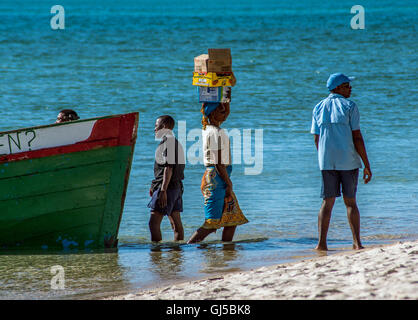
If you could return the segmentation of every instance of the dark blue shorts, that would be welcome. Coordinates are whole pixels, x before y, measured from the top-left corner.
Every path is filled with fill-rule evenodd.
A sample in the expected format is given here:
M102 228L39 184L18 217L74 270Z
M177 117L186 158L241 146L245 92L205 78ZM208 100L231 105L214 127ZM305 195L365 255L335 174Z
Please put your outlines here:
M321 196L324 200L326 198L341 197L341 185L342 187L342 192L344 197L351 198L355 198L356 194L358 181L359 169L355 169L351 170L321 170L322 176Z
M167 205L165 208L161 208L159 204L159 200L160 188L158 188L153 194L150 202L149 202L147 207L151 209L151 212L157 212L161 213L165 215L171 215L172 212L183 212L183 204L182 197L183 191L181 188L175 189L167 189Z

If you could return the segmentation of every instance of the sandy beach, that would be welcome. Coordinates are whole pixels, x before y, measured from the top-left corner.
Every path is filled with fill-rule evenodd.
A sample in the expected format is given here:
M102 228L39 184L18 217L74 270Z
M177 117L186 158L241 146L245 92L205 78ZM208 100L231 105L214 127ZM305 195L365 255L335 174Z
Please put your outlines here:
M388 245L379 246L356 251L352 250L286 264L260 268L246 271L208 277L204 279L176 284L164 287L108 298L118 300L153 300L157 299L170 300L205 300L234 299L238 300L311 299L342 299L346 300L357 299L418 299L418 241L409 241Z

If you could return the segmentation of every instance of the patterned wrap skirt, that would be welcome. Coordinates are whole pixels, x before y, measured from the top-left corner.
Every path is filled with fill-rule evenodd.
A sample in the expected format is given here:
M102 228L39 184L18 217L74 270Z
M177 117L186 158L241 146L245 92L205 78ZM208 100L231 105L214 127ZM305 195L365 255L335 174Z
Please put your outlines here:
M226 190L227 185L218 173L215 167L206 167L206 170L202 178L201 189L204 199L204 203L205 221L202 228L207 229L217 229L229 226L235 226L247 223L248 221L239 207L237 199L234 193L232 193L232 197L225 198ZM230 165L226 167L226 169L229 177L232 171L232 166Z

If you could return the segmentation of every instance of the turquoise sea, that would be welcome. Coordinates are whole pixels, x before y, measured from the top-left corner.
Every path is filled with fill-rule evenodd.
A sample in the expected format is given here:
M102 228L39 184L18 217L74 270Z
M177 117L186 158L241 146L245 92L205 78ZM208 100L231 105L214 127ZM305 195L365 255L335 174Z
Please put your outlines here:
M53 30L50 25L52 1L0 0L0 131L53 123L59 110L72 107L84 118L139 111L140 117L138 137L119 236L119 249L113 252L30 253L2 252L0 256L0 299L77 299L96 298L115 293L132 292L143 288L290 261L318 254L313 251L317 241L317 216L320 205L320 176L316 151L310 131L312 108L328 94L325 84L330 73L342 72L355 77L351 99L357 103L361 116L361 127L373 173L373 179L368 185L358 184L358 203L361 215L361 235L364 246L418 238L418 185L417 20L418 6L416 1L361 1L365 11L365 29L352 29L349 22L356 15L349 10L358 3L350 1L252 1L248 0L214 1L120 1L64 0L58 2L65 10L65 30ZM219 231L197 246L173 242L171 228L167 219L162 222L163 242L157 245L151 243L148 228L148 189L153 176L154 153L157 143L153 134L155 118L168 113L181 123L188 137L185 149L190 152L186 166L183 221L186 239L203 223L203 200L199 187L204 168L196 159L194 132L200 128L200 109L196 89L192 84L193 57L207 52L207 48L231 48L233 68L238 83L232 90L231 114L223 126L243 135L245 129L252 134L252 148L236 157L232 178L239 204L251 223L238 227L233 243L221 243ZM338 199L334 208L328 238L329 254L350 249L352 239L342 199ZM257 130L263 133L262 171L255 175L245 175L254 154ZM51 289L51 268L56 264L65 269L65 289Z

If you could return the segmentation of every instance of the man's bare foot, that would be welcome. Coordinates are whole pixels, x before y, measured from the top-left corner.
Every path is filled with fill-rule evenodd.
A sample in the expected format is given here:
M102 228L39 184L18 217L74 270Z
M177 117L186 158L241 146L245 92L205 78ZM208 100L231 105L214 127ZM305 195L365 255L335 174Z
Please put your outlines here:
M361 245L355 244L353 244L353 250L360 250L365 248Z
M317 245L315 248L315 250L322 251L328 251L327 246Z

